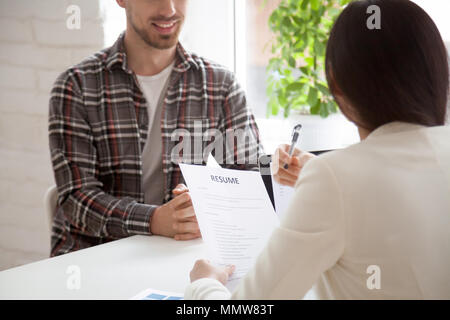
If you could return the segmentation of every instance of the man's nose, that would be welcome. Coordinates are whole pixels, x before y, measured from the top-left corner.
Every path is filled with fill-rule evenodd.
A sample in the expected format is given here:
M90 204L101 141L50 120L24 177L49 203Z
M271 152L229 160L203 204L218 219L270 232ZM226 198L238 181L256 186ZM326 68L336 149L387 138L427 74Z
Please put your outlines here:
M159 8L159 14L162 16L167 17L171 17L175 15L176 14L175 1L173 0L164 0L160 1L161 4Z

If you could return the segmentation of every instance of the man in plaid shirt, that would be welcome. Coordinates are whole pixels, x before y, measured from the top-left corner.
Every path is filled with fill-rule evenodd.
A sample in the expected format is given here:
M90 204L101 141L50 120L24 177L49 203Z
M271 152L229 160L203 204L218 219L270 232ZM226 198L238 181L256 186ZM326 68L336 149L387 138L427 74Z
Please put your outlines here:
M49 113L49 137L52 163L58 190L58 206L52 229L51 256L58 255L133 235L161 235L186 240L201 237L191 200L178 166L179 161L204 164L210 150L219 163L228 168L251 170L257 168L257 160L262 152L257 127L252 114L247 107L244 93L237 83L233 74L222 67L196 55L187 53L178 41L186 10L187 0L162 0L154 1L116 0L127 13L127 28L114 45L95 54L60 75L54 85L51 95ZM237 136L229 135L234 132L241 132Z

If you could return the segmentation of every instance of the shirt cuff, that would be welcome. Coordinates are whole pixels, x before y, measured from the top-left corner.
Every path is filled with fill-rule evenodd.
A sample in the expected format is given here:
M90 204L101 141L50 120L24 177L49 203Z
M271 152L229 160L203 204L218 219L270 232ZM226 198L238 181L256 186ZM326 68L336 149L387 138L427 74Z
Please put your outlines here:
M207 278L201 278L189 284L185 290L184 299L187 300L226 300L230 299L231 295L229 291L222 283L215 279Z
M151 220L154 212L157 206L135 203L131 209L125 223L126 232L127 232L129 236L136 235L151 235L150 228Z

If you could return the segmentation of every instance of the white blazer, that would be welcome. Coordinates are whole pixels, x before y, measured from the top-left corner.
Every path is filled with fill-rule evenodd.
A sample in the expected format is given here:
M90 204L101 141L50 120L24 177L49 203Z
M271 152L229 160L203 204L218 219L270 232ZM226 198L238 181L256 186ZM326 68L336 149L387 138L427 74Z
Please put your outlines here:
M195 281L186 288L185 299L300 299L312 288L318 299L450 299L450 127L426 127L398 122L394 122L375 129L364 141L348 148L324 154L309 161L303 169L296 184L295 194L280 225L274 232L251 270L232 294L218 281L206 278Z

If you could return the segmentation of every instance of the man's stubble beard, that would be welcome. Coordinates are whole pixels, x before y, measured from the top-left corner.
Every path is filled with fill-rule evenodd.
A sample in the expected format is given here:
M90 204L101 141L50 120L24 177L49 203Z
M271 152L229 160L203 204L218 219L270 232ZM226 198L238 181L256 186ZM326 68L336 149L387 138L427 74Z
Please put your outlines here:
M149 35L144 28L139 29L134 22L130 14L128 18L133 29L140 38L150 47L162 50L167 49L173 48L178 42L179 35L184 21L183 19L178 19L177 27L174 33L170 35L160 35L156 34L157 39L153 39Z

